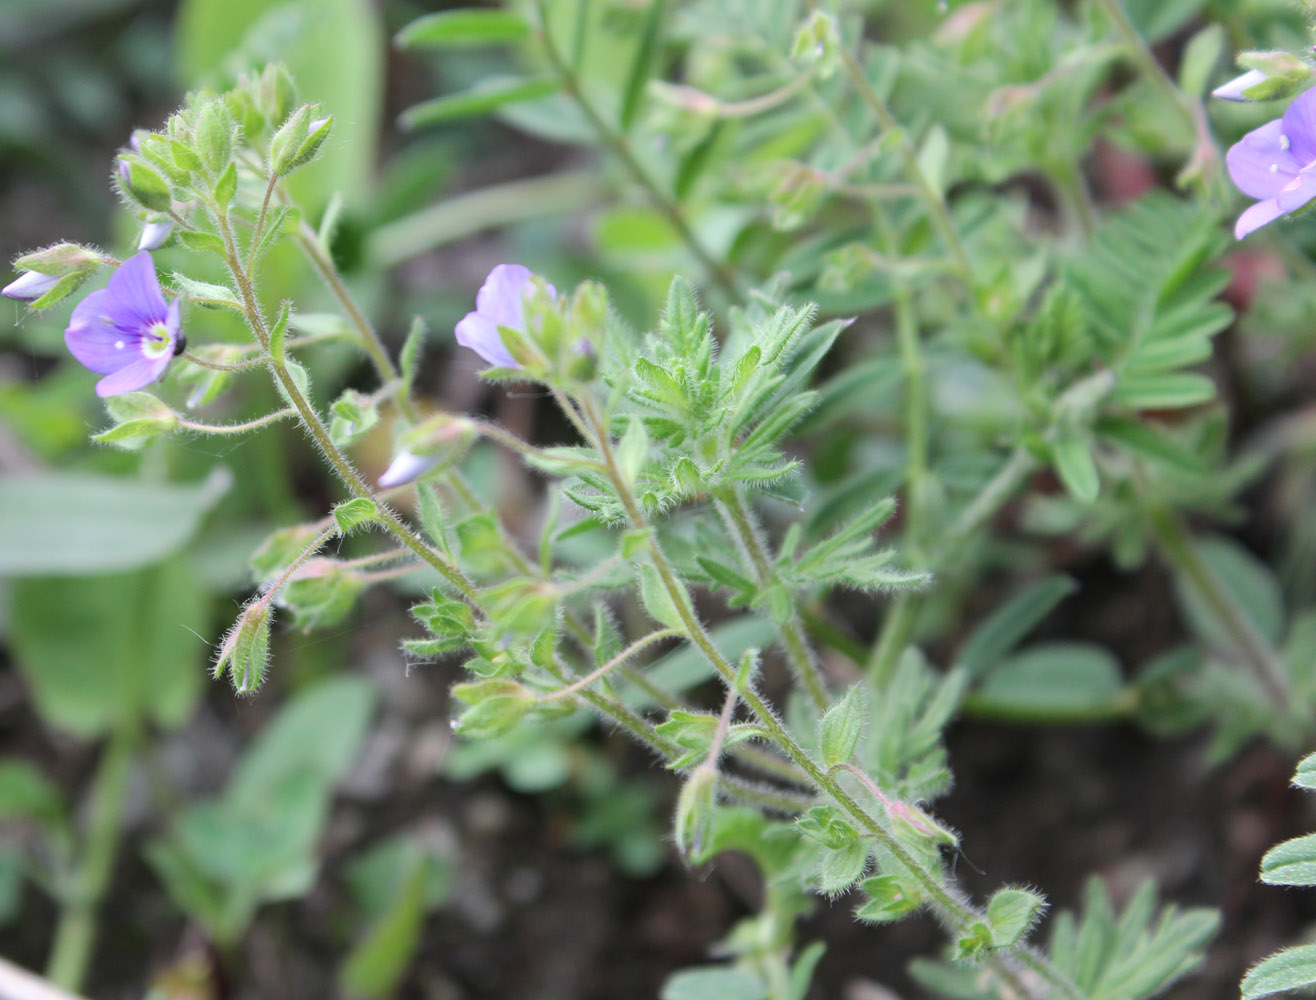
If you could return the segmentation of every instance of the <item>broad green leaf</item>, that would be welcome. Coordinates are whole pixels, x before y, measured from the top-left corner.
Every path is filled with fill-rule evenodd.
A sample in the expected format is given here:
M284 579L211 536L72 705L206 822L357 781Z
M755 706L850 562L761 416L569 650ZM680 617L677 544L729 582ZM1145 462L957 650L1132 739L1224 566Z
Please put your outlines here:
M865 717L865 707L860 685L856 685L850 689L842 700L829 708L821 720L819 744L825 765L831 767L847 762L853 755L862 734Z
M1303 758L1298 766L1293 779L1293 785L1306 789L1316 789L1316 752Z
M1077 721L1116 717L1128 710L1118 663L1108 651L1096 646L1077 643L1050 643L1033 647L1007 660L989 674L976 690L965 699L966 710L994 717L1024 721Z
M983 675L1011 650L1034 628L1043 621L1064 598L1076 591L1077 585L1072 578L1061 575L1053 575L1035 583L1010 599L973 630L959 655L957 663L971 678Z
M1026 934L1046 904L1040 895L1026 890L1006 888L998 891L992 895L987 908L987 917L991 933L992 945L997 948L1005 948L1014 945Z
M768 994L766 988L756 977L731 967L694 967L680 971L666 980L659 994L661 1000L766 1000Z
M1220 536L1213 536L1192 541L1220 585L1227 591L1263 637L1273 643L1278 643L1283 635L1286 617L1281 587L1273 571L1254 555L1233 540ZM1235 641L1210 603L1205 600L1197 588L1179 577L1176 581L1176 594L1193 630L1208 645L1218 648L1233 648Z
M1193 406L1211 400L1215 394L1215 385L1208 377L1195 373L1163 373L1165 374L1129 375L1121 378L1111 397L1113 403L1133 409L1173 409Z
M203 636L212 628L205 598L192 567L183 559L175 559L154 567L125 574L76 578L28 578L14 583L10 626L13 651L38 711L48 723L84 738L95 737L130 719L149 719L172 729L189 716L204 679L203 666L211 650Z
M0 576L107 573L141 567L158 561L182 547L206 513L228 489L232 478L226 469L218 468L204 481L194 484L153 484L144 481L85 473L49 472L0 476Z
M1100 481L1096 464L1093 458L1090 439L1078 434L1068 434L1058 438L1053 447L1053 461L1061 480L1069 493L1077 500L1087 503L1095 502L1100 490Z
M64 819L65 809L63 798L57 786L28 761L16 759L0 760L0 821L23 819L32 819L48 824L59 823Z
M1203 8L1206 0L1121 0L1127 16L1147 42L1157 42L1171 34L1186 23Z
M366 681L355 677L337 677L323 682L298 696L284 708L262 732L243 758L229 786L229 801L266 801L272 790L290 774L311 773L326 785L338 778L353 762L375 707L376 693Z
M561 86L555 77L488 77L466 92L436 98L411 107L400 115L399 123L403 129L412 129L486 114L512 104L543 98L556 92Z
M1316 885L1316 834L1286 840L1272 848L1263 857L1260 868L1260 880L1268 884L1310 886Z
M1241 982L1242 1000L1254 1000L1281 992L1309 987L1316 983L1316 943L1284 949L1268 957L1249 971Z
M400 48L427 48L441 49L507 43L524 39L529 34L529 27L519 15L507 10L470 8L443 11L423 16L404 27L395 37L395 44Z

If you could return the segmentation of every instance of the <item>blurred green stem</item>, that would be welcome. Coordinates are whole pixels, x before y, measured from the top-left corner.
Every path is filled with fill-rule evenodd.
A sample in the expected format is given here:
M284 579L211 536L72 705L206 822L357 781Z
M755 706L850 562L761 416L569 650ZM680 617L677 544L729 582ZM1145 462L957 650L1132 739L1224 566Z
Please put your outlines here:
M359 335L361 345L371 359L381 383L388 384L401 379L398 370L372 323L356 303L317 233L304 221L300 224L297 236L299 245L338 300ZM399 409L409 422L416 423L417 415L410 399L402 392L394 396Z
M558 50L549 26L544 0L535 3L538 14L543 48L550 64L561 79L565 89L587 120L602 143L639 185L644 189L655 208L668 219L694 257L731 300L738 301L741 296L735 277L727 265L712 254L691 227L678 203L667 193L634 153L626 136L609 125L585 93L582 81Z
M136 720L120 724L103 751L91 791L90 814L79 863L56 929L46 975L55 985L74 992L81 990L94 949L98 909L109 885L120 836L122 811L131 761L137 745L139 731Z
M961 277L967 281L972 281L974 273L972 263L956 230L944 197L932 182L920 164L917 153L907 134L869 78L858 58L843 44L839 49L842 67L861 97L869 107L883 132L897 137L896 148L909 178L916 185L930 220L954 260ZM808 8L815 12L821 10L818 0L806 0Z
M1199 595L1233 639L1259 686L1281 715L1286 717L1290 711L1288 683L1278 655L1203 556L1180 515L1161 504L1155 504L1147 510L1148 523L1162 556Z
M1011 499L1037 466L1037 460L1025 448L1017 448L982 490L938 539L936 549L928 561L928 568L936 572L958 553L962 545ZM868 673L877 690L882 690L889 681L900 656L911 638L920 600L919 595L907 591L901 593L892 603L869 659Z

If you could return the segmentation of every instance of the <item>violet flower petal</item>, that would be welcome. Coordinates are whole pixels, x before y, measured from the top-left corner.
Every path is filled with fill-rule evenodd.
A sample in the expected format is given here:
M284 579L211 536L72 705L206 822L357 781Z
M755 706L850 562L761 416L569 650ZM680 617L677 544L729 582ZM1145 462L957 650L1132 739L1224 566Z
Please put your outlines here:
M1279 206L1277 198L1272 198L1255 203L1242 213L1236 223L1234 232L1236 239L1242 239L1251 233L1286 214L1286 210Z
M65 332L65 342L73 356L90 370L107 375L96 386L98 395L108 396L139 389L163 376L181 338L180 302L167 303L162 294L150 255L143 251L121 265L105 288L87 295L75 308Z
M1302 166L1291 150L1283 148L1283 120L1276 119L1248 133L1228 151L1226 158L1228 170L1236 186L1246 194L1254 198L1273 198L1297 176Z
M378 478L378 487L389 488L404 485L417 479L440 462L441 455L437 453L429 455L416 455L410 451L404 449L394 459L384 474Z
M474 351L490 365L511 368L521 367L509 353L498 330L498 324L492 319L477 312L470 312L456 325L455 334L458 344Z
M524 328L524 294L532 274L525 266L500 264L491 271L477 294L476 312L496 324L519 330Z
M137 346L140 334L120 330L110 322L106 312L107 289L89 293L74 309L65 333L66 345L75 358L91 371L103 374L114 373L140 355Z
M1287 138L1286 147L1299 162L1304 165L1316 162L1316 89L1310 89L1297 96L1289 106L1280 120L1282 127L1282 136Z
M154 323L164 321L169 306L163 297L150 253L142 250L119 266L107 285L106 314L114 324L126 329L146 330Z
M138 390L160 378L168 364L172 355L166 354L156 359L140 357L99 381L95 388L98 396L102 398Z
M0 290L0 295L20 301L33 301L45 295L59 281L57 277L34 271L27 271Z

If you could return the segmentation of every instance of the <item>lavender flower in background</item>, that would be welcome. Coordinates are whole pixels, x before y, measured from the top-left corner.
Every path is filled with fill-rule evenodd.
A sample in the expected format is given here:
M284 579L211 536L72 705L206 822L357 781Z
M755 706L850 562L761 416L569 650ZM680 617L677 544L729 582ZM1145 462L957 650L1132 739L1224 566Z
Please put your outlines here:
M438 453L423 455L416 454L409 450L403 449L392 461L388 468L378 479L378 487L389 488L406 484L416 480L438 464L443 456Z
M1242 213L1235 226L1235 236L1239 239L1316 198L1316 89L1309 89L1295 99L1283 116L1248 133L1227 152L1227 167L1235 185L1246 194L1260 200Z
M52 289L59 280L57 276L42 273L35 271L27 271L0 290L0 295L19 301L33 301L40 298Z
M499 327L520 331L525 330L524 297L530 286L531 272L521 265L500 264L491 271L477 294L476 310L467 314L456 326L455 332L458 343L473 350L491 365L516 369L523 367L509 354L499 332ZM555 289L549 284L548 291L551 296L556 297Z
M135 391L159 379L166 369L171 358L182 351L186 342L180 331L180 302L167 303L161 291L150 253L140 252L118 267L105 289L92 292L74 310L64 336L67 346L77 360L92 371L107 375L96 384L97 395L104 397Z

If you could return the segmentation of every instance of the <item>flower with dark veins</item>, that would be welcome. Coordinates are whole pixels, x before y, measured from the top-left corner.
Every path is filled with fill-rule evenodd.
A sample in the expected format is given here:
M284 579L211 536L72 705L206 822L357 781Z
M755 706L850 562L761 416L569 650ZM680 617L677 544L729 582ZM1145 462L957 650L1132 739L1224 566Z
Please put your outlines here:
M1246 194L1260 200L1242 213L1235 226L1235 236L1239 239L1304 205L1316 197L1316 87L1299 95L1282 116L1246 134L1227 154L1227 167L1235 185Z
M523 332L525 328L525 295L531 288L531 272L522 265L500 264L491 271L477 294L476 310L468 313L456 326L455 332L458 343L473 350L491 365L515 369L522 367L510 354L501 337L500 327ZM552 298L557 296L551 284L546 288Z
M180 329L180 303L167 303L161 291L151 256L146 252L140 252L119 266L105 289L90 293L74 310L65 333L66 344L76 359L91 371L107 375L96 384L97 395L106 397L138 390L162 377L172 358L184 350L185 340Z

